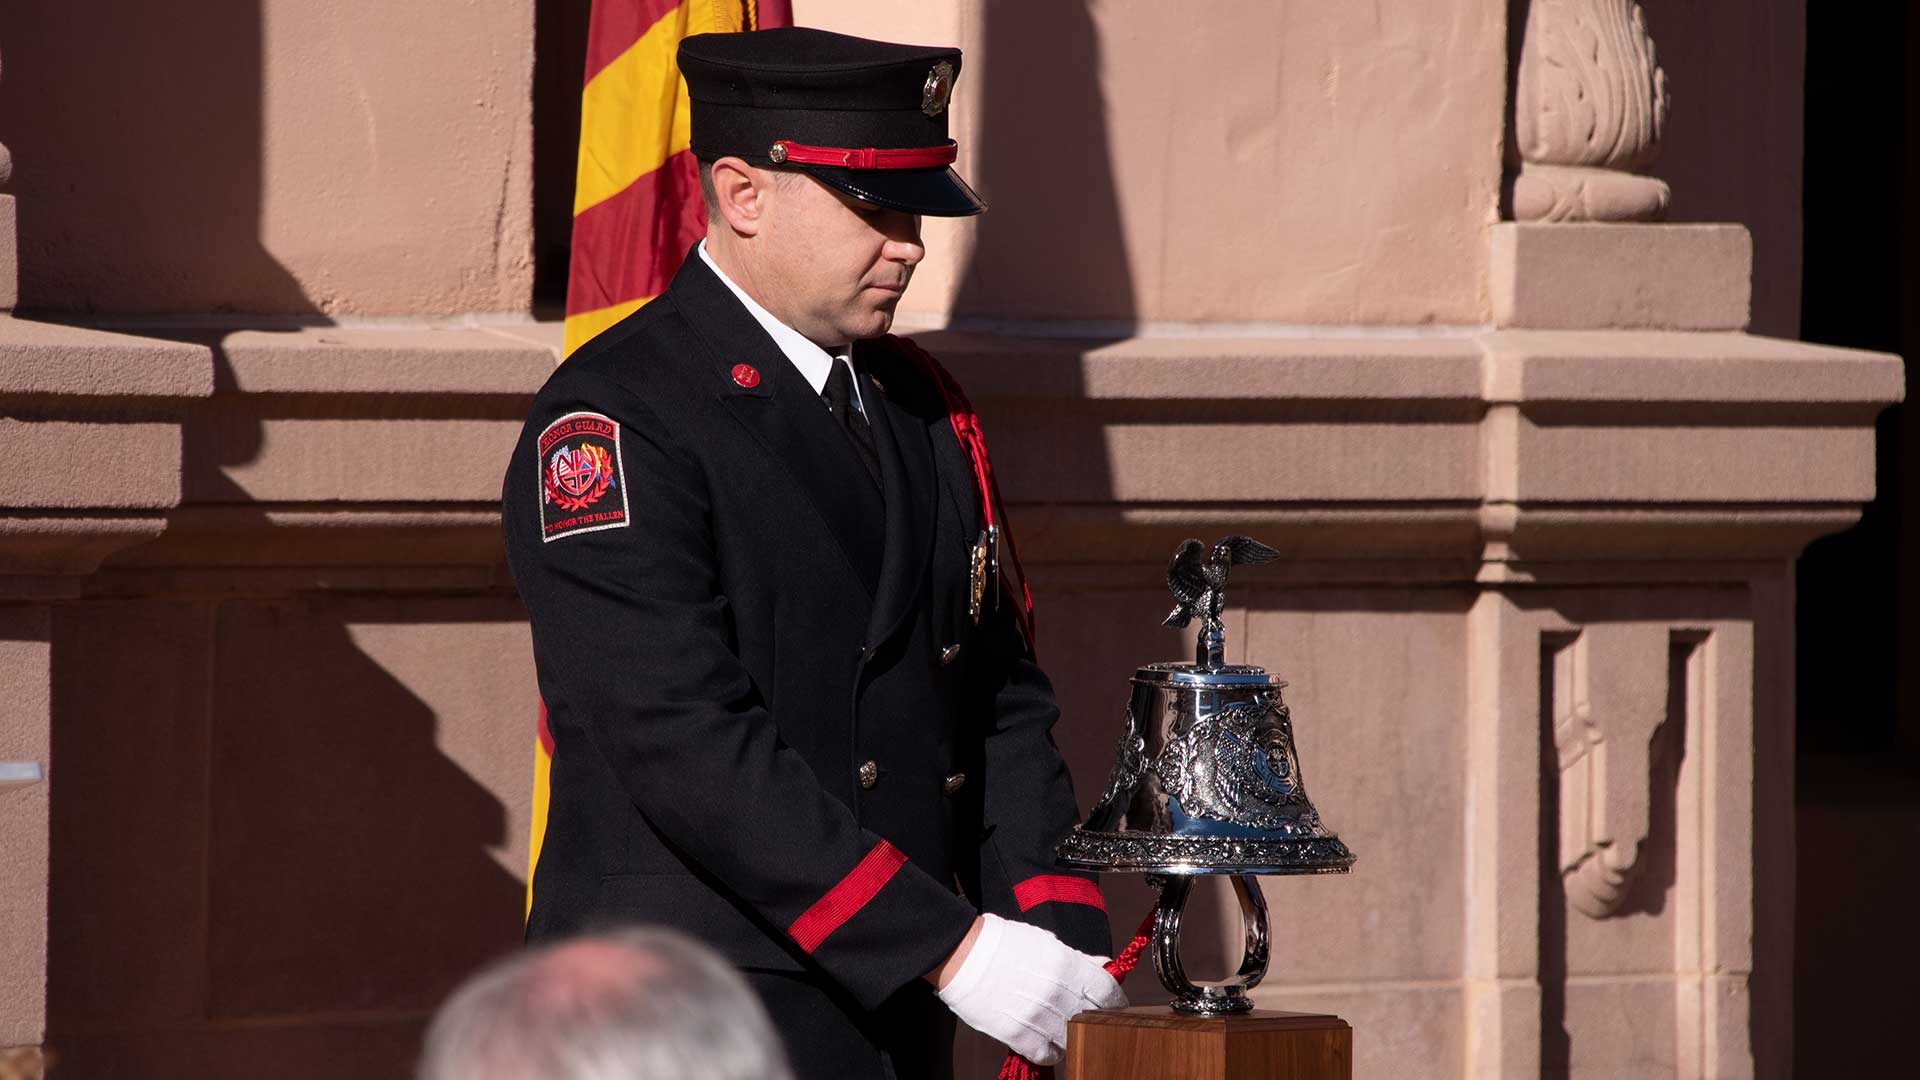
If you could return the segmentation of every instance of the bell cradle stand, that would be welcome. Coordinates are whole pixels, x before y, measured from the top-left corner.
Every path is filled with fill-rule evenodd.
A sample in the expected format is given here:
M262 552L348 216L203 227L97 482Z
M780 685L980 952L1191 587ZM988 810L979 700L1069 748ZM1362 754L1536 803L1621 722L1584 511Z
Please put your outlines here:
M1186 976L1177 951L1180 921L1195 875L1148 874L1145 879L1159 891L1152 946L1158 978L1175 995L1171 1007L1145 1006L1082 1013L1070 1020L1063 1080L1352 1080L1352 1030L1339 1016L1256 1009L1247 993L1265 977L1270 955L1267 908L1254 875L1230 875L1242 914L1245 953L1233 979L1216 985L1196 985Z
M1210 1016L1250 1013L1254 1004L1247 992L1259 984L1267 972L1270 952L1267 907L1258 883L1251 874L1230 875L1241 912L1244 936L1243 959L1232 981L1204 986L1192 982L1186 975L1177 950L1181 919L1194 879L1190 874L1147 874L1144 880L1159 893L1154 925L1153 958L1160 981L1175 996L1169 1005L1179 1014Z

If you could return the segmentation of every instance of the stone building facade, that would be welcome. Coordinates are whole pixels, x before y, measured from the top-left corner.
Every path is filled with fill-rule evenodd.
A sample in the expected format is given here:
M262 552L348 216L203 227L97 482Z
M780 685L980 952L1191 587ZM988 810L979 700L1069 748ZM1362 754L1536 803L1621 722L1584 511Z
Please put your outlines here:
M1262 1004L1337 1012L1354 1024L1358 1076L1784 1077L1792 1064L1794 557L1874 496L1874 416L1904 393L1898 357L1792 341L1798 284L1800 4L1745 11L1609 0L1124 4L795 0L799 22L902 40L958 41L969 57L955 100L962 167L995 207L981 220L927 223L931 253L901 319L959 374L984 416L1036 588L1044 653L1066 710L1057 735L1086 795L1104 776L1130 669L1184 648L1159 622L1163 560L1182 537L1249 531L1288 556L1237 580L1230 632L1238 650L1284 675L1316 804L1361 857L1351 877L1270 882L1276 958ZM521 918L535 693L527 634L497 539L499 475L529 397L558 360L559 327L534 308L542 176L563 112L541 109L535 32L584 4L434 0L361 9L319 0L213 0L185 7L116 1L0 14L0 498L0 1047L30 1076L50 1057L60 1076L404 1076L424 1015L462 974L515 942ZM1115 927L1131 927L1149 900L1137 881L1110 881ZM1228 920L1215 917L1188 967L1226 963ZM991 1049L969 1044L964 1064L984 1076Z

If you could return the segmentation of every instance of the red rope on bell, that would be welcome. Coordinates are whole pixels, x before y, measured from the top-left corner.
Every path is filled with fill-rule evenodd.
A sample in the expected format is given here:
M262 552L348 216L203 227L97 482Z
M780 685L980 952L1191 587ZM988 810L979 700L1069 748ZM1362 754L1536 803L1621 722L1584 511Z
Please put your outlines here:
M1133 937L1121 952L1103 966L1115 980L1124 982L1126 977L1137 965L1141 955L1152 940L1156 910L1150 908ZM1053 1068L1045 1066L1038 1066L1016 1053L1009 1052L996 1076L996 1080L1052 1080Z

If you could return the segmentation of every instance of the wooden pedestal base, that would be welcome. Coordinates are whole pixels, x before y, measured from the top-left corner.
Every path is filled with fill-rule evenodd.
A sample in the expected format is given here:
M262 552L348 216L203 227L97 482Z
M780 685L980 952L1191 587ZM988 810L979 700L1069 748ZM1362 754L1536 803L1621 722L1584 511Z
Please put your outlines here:
M1082 1013L1070 1020L1062 1080L1352 1080L1352 1032L1348 1023L1333 1015L1258 1010L1238 1016L1208 1018L1180 1015L1165 1006L1140 1006L1124 1009Z

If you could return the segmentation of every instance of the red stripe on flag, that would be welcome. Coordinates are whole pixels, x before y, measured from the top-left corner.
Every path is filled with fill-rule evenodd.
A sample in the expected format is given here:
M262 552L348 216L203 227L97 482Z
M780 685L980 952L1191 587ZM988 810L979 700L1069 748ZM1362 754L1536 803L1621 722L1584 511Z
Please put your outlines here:
M697 163L689 150L672 155L660 168L638 177L627 188L575 215L573 226L567 313L571 315L659 294L671 280L691 246L706 234L706 209L699 188Z
M861 861L853 870L789 926L788 934L809 954L813 953L820 943L866 905L907 861L906 856L883 839Z
M540 700L538 710L537 735L540 746L550 758L553 753L553 740L548 723L548 712L543 700Z
M593 0L588 36L585 79L589 80L624 52L664 15L675 10L680 5L674 0Z
M1042 875L1029 878L1014 887L1013 892L1020 911L1025 912L1043 903L1054 902L1083 904L1106 911L1106 903L1096 883L1090 880L1064 875Z

